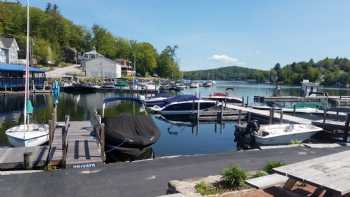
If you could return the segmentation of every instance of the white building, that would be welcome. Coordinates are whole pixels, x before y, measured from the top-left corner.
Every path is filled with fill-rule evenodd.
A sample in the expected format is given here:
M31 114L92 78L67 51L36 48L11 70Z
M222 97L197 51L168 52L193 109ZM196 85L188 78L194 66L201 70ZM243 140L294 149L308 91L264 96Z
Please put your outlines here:
M14 38L10 38L0 37L0 63L11 64L17 64L18 62L18 54L19 48L17 43L15 39Z
M114 61L104 57L97 57L97 58L90 60L85 63L85 69L86 77L103 78L120 78L121 76L121 65Z

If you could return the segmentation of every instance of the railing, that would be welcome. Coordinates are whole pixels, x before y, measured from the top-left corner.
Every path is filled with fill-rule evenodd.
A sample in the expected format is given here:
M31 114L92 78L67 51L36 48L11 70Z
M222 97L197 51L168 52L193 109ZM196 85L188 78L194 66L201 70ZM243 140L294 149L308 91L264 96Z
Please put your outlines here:
M94 117L93 118L92 123L94 128L95 134L96 132L96 137L99 148L100 146L101 152L101 158L104 163L106 159L105 150L105 126L103 122L102 124L102 117L96 112Z
M70 118L67 114L65 117L65 124L62 128L62 166L66 166L67 153L68 147L68 141L67 134L68 136L69 122Z

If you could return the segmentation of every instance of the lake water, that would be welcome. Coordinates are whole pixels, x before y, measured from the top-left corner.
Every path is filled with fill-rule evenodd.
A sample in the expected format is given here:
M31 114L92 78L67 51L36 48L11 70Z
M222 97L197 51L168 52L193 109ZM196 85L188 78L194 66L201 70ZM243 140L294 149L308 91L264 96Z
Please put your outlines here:
M177 124L161 119L154 115L150 115L161 132L161 136L158 142L152 146L152 151L156 157L161 156L190 154L202 154L223 152L232 150L236 150L236 144L234 141L234 122L227 122L222 124L214 123L204 123L197 126L189 124ZM96 110L101 109L103 98L118 95L114 93L73 94L62 93L60 98L57 112L59 121L63 121L65 114L70 115L71 120L89 120ZM230 93L231 95L248 97L251 104L254 96L269 96L273 94L274 88L272 85L260 84L253 84L238 82L218 82L213 88L186 89L182 93L191 94L199 94L202 96L207 95L213 92L224 92L226 88L235 88ZM21 113L23 106L23 96L19 95L0 95L0 146L8 146L7 141L4 131L8 128L19 123L24 119ZM33 118L34 122L43 123L47 122L53 110L53 102L51 96L47 95L37 95L32 98L34 109ZM300 95L300 87L281 86L281 95ZM325 89L331 95L350 95L350 91L343 89ZM118 108L121 110L132 112L136 107L129 103Z

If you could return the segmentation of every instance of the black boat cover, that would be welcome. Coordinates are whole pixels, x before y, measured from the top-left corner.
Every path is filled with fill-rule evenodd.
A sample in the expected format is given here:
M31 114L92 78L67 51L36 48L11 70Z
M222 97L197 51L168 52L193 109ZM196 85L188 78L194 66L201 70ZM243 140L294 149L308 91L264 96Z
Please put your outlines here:
M149 146L153 144L158 140L160 136L160 132L158 128L150 117L146 115L142 114L132 115L127 113L123 113L118 116L104 119L106 134L106 140L109 145L125 147L130 147L141 148Z

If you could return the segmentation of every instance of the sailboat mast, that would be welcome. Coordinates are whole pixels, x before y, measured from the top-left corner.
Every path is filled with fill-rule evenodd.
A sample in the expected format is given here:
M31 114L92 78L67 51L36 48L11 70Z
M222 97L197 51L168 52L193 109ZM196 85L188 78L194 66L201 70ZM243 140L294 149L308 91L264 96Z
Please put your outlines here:
M27 103L29 96L29 34L30 28L29 21L30 23L29 14L29 0L27 0L27 27L26 50L26 57L25 74L25 89L24 114L24 125L26 125L28 124L27 113Z

